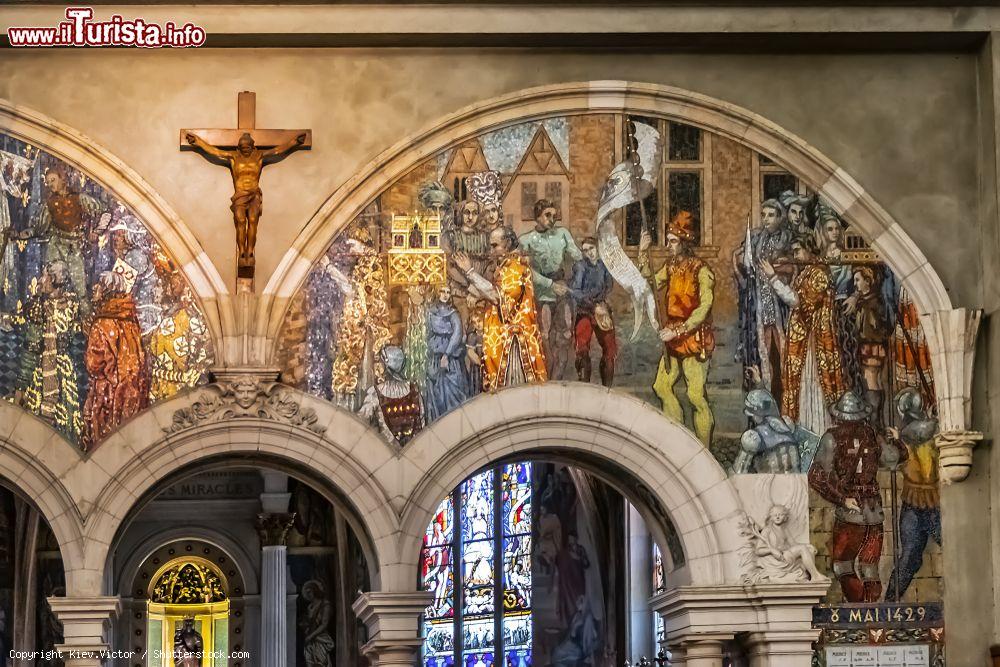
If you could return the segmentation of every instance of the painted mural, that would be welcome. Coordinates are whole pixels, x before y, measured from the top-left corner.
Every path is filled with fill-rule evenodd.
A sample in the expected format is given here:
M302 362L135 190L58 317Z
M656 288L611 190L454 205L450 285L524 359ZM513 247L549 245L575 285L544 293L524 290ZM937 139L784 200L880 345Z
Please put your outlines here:
M213 357L205 320L190 289L174 263L134 213L97 182L48 153L8 135L0 135L0 396L20 405L53 425L64 437L90 451L122 423L149 405L201 381Z
M940 521L936 468L934 378L914 302L875 250L808 184L779 164L726 137L664 118L606 114L582 114L512 125L482 134L427 159L377 197L329 247L293 301L280 341L284 381L360 414L393 443L404 448L419 430L479 394L527 383L558 381L597 383L637 396L688 428L732 474L800 473L809 475L811 535L819 568L834 580L828 603L849 605L936 604L941 600Z

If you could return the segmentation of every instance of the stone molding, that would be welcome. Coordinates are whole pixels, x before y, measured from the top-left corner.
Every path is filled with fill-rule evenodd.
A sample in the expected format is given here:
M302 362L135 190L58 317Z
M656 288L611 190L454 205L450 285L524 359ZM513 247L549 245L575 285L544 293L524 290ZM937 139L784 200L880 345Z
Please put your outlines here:
M972 386L976 342L982 311L962 308L939 310L921 315L921 323L929 342L938 412L939 430L936 440L939 452L939 477L943 483L950 484L963 481L968 477L972 466L972 450L985 436L971 428Z
M432 602L433 594L428 591L420 591L392 593L372 591L361 594L352 605L352 609L368 630L370 640L369 645L377 646L401 643L407 645L412 641L420 642L419 621L420 617Z
M259 375L244 374L229 381L212 383L204 387L199 398L188 406L174 411L171 425L163 428L164 433L172 434L206 424L244 418L269 420L289 424L320 435L326 432L326 426L318 423L318 416L314 409L303 407L301 402L291 388L276 382L266 381Z
M78 664L88 664L95 659L100 664L99 653L110 648L106 639L110 630L111 623L121 611L121 602L117 596L95 596L93 597L51 597L47 599L51 609L63 626L63 643L56 645L56 649L63 652L72 651L91 655L80 656Z
M751 663L752 667L787 666L808 664L812 653L811 643L817 640L820 631L812 628L812 607L822 599L831 584L827 581L781 584L763 584L751 586L681 586L658 594L650 599L650 607L663 617L667 644L686 650L689 660L692 656L688 647L700 639L710 638L719 642L718 634L729 638L738 637L750 653L759 656L757 661ZM781 655L787 662L766 662L761 656Z

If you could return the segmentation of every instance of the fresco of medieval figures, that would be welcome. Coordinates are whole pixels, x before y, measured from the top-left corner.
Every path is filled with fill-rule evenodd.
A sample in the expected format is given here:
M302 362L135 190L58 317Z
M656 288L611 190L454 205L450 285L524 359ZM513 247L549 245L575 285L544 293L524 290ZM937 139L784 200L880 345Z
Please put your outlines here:
M90 451L127 419L149 406L201 381L213 357L204 317L174 262L134 214L96 181L48 153L8 135L0 134L0 396L21 406L46 421L70 441Z
M487 132L434 155L388 187L334 240L293 300L281 336L283 381L359 414L396 446L404 447L420 430L476 396L522 384L555 381L596 383L639 397L687 427L732 474L807 473L817 564L835 579L830 601L940 600L940 522L935 453L934 384L930 357L913 300L877 252L842 216L793 172L731 139L673 120L624 114L582 114L520 123Z

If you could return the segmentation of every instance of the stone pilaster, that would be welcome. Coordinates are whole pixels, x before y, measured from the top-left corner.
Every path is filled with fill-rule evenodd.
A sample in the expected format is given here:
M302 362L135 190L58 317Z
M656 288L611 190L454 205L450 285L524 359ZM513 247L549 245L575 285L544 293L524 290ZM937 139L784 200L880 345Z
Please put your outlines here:
M115 596L100 596L96 597L49 597L48 602L53 612L63 626L63 643L55 646L56 650L61 651L66 667L100 667L105 664L104 657L106 652L110 650L108 639L112 623L120 611L120 599Z
M432 593L423 591L398 593L378 592L362 593L351 607L368 630L369 640L361 650L369 660L372 667L411 667L415 664L422 643L419 628L419 618L432 599Z

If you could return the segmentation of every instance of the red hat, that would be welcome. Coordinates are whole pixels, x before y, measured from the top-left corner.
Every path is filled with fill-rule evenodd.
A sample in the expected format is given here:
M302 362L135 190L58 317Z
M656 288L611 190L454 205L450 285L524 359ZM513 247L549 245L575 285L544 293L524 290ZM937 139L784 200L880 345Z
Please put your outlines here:
M693 242L695 239L694 224L694 220L691 212L684 210L680 210L673 218L668 225L666 234L673 235L686 242Z

